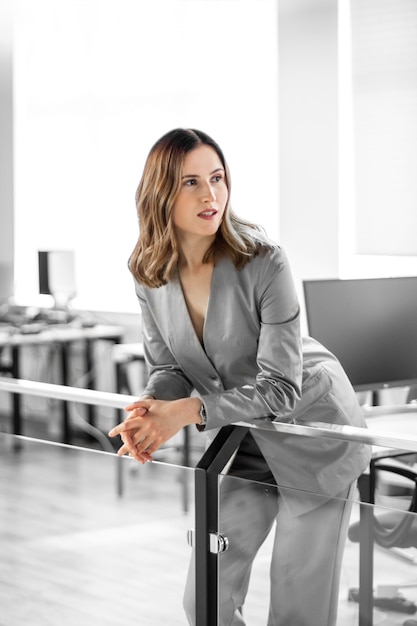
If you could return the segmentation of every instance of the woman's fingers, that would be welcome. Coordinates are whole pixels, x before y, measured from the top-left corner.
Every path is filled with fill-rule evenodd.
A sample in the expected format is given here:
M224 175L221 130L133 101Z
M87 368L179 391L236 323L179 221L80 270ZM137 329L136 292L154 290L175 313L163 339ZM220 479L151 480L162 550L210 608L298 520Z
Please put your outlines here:
M133 457L134 459L143 464L147 462L153 462L153 457L146 451L140 452L135 448L129 448L124 444L117 452L117 456L123 456L127 454Z
M139 400L129 405L124 408L124 411L129 412L134 411L138 409L143 408L147 410L149 406L149 402L150 398L145 400Z
M128 406L124 407L124 411L129 412L133 411L139 407L138 403L135 403Z
M108 434L111 438L120 435L123 444L117 453L120 455L129 454L142 463L153 460L152 454L179 429L166 424L168 417L164 412L162 408L166 408L167 402L156 401L154 398L147 398L133 403L125 408L129 414L125 420L110 430Z
M139 424L135 422L135 418L141 418L147 413L147 409L142 408L137 410L134 414L130 415L127 419L110 430L108 434L111 438L117 435L121 435L123 433L127 433L135 428L137 428Z
M143 417L148 411L143 407L139 407L132 412L130 416L126 420L109 431L108 435L112 437L120 435L123 444L119 449L117 453L120 457L128 454L142 464L153 460L152 456L149 452L149 448L152 447L152 451L156 449L149 437L146 433L146 428L147 424L144 423Z
M129 451L133 451L136 450L136 443L133 436L133 431L132 433L126 432L128 433L122 433L121 438L124 445Z

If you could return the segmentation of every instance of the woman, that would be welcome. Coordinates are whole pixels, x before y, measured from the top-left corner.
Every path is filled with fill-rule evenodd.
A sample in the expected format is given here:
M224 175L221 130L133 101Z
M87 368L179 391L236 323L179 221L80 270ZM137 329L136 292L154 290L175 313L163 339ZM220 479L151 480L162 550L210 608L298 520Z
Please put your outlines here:
M234 543L220 558L220 625L244 625L243 608L252 560L276 520L276 534L272 558L269 626L330 626L336 623L337 594L342 552L350 513L349 505L357 479L369 462L369 449L361 444L280 434L264 426L270 420L291 422L316 421L365 427L355 394L337 359L314 340L300 337L300 311L287 259L281 247L268 240L258 227L237 217L230 207L230 174L220 146L200 130L176 129L163 136L150 151L136 197L140 229L139 239L129 261L142 311L144 350L150 377L142 398L127 408L128 418L109 433L111 437L120 434L123 442L118 454L131 454L140 464L152 460L152 454L182 428L192 423L213 437L221 426L244 420L258 420L258 427L245 436L228 473L251 481L229 481L221 496L222 529L229 529ZM185 608L190 625L194 623L194 580L191 566L185 596ZM279 486L279 490L265 488L265 483ZM257 488L253 480L264 484Z

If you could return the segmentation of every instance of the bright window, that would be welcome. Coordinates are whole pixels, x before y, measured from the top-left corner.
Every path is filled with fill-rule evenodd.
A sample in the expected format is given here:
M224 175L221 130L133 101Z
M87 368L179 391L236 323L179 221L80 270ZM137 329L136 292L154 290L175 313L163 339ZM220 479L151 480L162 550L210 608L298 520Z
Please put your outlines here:
M364 276L417 275L417 186L416 182L417 160L417 3L413 0L339 0L340 28L339 32L341 93L340 142L340 218L340 264L342 277Z
M20 0L16 1L14 66L15 86L15 251L16 298L32 303L37 294L37 249L71 249L75 250L78 292L74 305L81 308L115 311L139 310L126 262L138 236L134 196L148 150L157 138L175 126L198 127L212 135L223 148L231 168L233 185L233 206L239 214L262 224L273 238L278 240L278 183L277 4L275 0Z

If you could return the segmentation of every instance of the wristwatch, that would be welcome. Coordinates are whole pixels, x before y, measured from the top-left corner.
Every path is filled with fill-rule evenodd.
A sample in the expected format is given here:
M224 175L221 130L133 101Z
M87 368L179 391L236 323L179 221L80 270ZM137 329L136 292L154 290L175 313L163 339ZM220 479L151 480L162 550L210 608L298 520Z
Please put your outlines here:
M199 426L205 426L207 423L207 417L205 407L202 401L201 402L200 410L199 412L201 420Z

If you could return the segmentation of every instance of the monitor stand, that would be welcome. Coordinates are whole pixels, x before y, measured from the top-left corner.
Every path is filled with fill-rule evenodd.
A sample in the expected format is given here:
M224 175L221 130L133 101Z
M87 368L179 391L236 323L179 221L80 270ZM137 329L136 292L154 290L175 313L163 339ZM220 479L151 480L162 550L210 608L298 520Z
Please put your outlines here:
M378 390L373 390L371 393L371 406L379 406L380 404L380 394Z
M70 303L73 297L69 297L68 294L58 293L54 293L50 295L52 295L54 304L51 310L51 318L55 320L56 322L67 323L73 320L75 316L70 309Z

